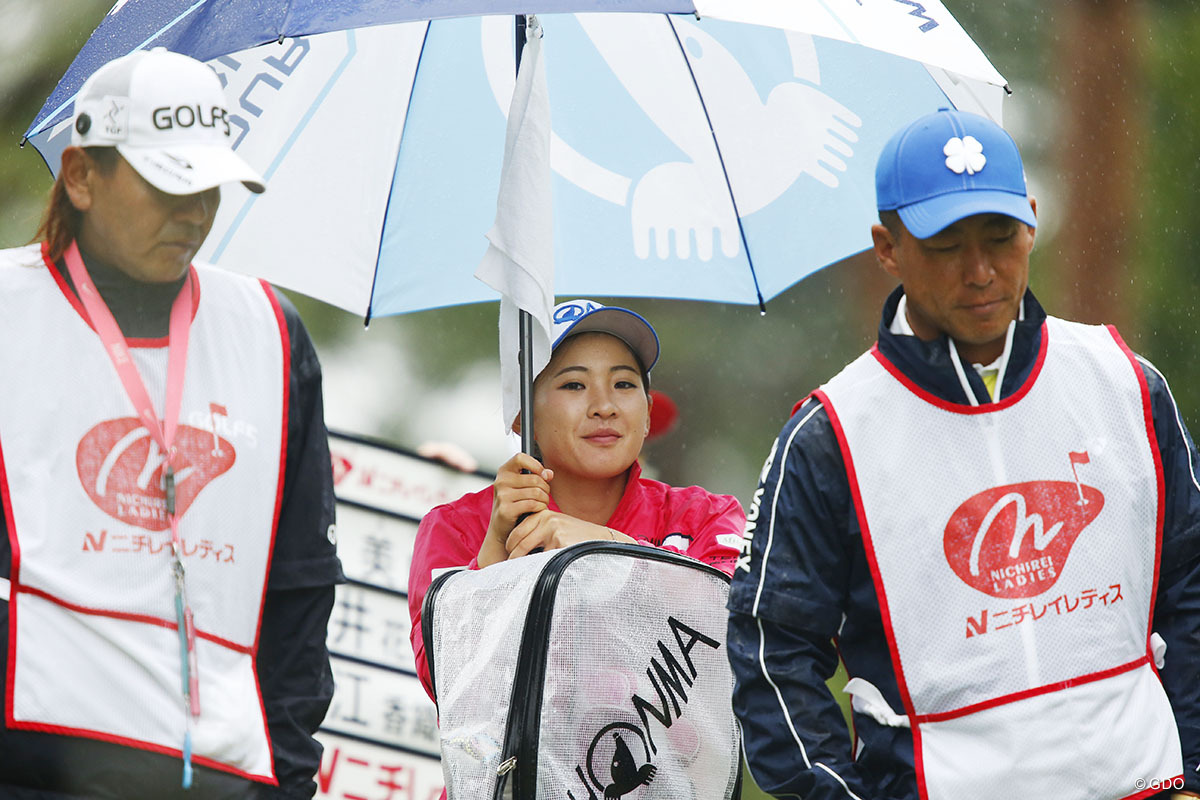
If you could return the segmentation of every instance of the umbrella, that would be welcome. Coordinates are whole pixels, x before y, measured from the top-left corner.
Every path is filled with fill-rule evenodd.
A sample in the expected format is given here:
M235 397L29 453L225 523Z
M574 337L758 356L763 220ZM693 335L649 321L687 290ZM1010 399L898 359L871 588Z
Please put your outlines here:
M544 60L551 106L554 290L559 295L669 297L759 305L825 265L867 248L874 209L873 169L876 155L892 131L919 115L948 105L999 117L1004 81L938 0L858 0L836 4L812 0L530 0L522 4L471 0L159 0L153 3L120 0L90 38L26 134L54 170L69 138L70 100L94 68L133 49L160 45L210 62L237 103L231 117L238 151L267 177L272 190L261 197L230 186L201 257L320 299L367 317L495 299L497 294L474 277L496 212L506 121L516 70L512 13L537 12L544 34Z
M466 15L539 12L554 126L552 149L557 294L683 298L760 304L812 271L869 246L874 158L890 132L938 106L966 107L998 118L1004 81L938 0L858 0L842 3L753 0L531 0L511 2L323 0L122 0L98 27L26 133L54 171L68 138L71 100L83 80L100 64L139 47L163 46L211 62L237 102L232 118L239 152L267 175L273 190L258 198L231 186L202 256L369 317L496 298L474 275L495 213L506 119L515 74L512 17ZM680 13L545 13L607 10Z

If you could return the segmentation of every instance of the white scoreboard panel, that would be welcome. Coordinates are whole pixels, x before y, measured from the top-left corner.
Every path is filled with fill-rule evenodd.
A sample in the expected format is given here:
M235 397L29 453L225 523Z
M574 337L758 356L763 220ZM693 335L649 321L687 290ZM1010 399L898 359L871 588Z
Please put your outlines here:
M408 575L419 518L432 507L489 485L493 477L484 473L464 473L445 465L381 443L331 432L330 443L337 500L337 546L347 583L338 587L327 638L336 687L332 703L317 737L324 747L316 797L326 800L437 800L443 790L436 711L417 679L409 636Z

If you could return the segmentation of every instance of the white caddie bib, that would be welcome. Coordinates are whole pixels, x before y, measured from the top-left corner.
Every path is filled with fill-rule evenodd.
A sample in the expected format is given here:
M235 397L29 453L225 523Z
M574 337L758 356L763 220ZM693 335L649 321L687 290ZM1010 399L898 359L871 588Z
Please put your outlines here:
M0 371L7 383L0 397L0 478L12 551L7 727L89 737L178 756L184 738L185 717L160 450L134 412L100 340L86 321L77 302L33 247L0 252ZM259 626L282 487L289 346L283 316L263 283L197 264L199 294L192 326L176 444L186 465L176 472L177 500L189 597L195 617L202 712L192 731L195 762L264 782L275 783L268 733L255 668ZM168 350L165 340L130 340L132 358L161 416Z
M914 746L920 795L931 800L1044 797L1060 800L1105 800L1138 796L1137 779L1167 781L1183 772L1176 722L1150 656L1150 632L1162 523L1162 471L1150 414L1148 390L1137 362L1113 330L1047 318L1038 364L1021 391L997 404L974 407L949 404L919 389L873 348L817 392L838 434Z

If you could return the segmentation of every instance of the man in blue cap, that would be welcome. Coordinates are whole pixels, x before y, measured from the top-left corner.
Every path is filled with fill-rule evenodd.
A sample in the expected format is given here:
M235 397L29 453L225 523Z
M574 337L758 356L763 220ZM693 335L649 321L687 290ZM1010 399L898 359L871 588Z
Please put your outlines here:
M1200 492L1199 459L1162 374L1126 346L1115 330L1048 317L1028 288L1029 257L1035 241L1036 203L1027 194L1020 154L1007 132L985 118L955 110L923 116L893 136L880 155L876 176L880 223L871 229L880 266L902 283L885 302L876 345L796 406L763 467L729 601L729 653L736 677L735 701L752 776L768 793L802 798L1042 798L1090 800L1200 796ZM826 687L841 655L848 673L856 741L851 745L838 705Z

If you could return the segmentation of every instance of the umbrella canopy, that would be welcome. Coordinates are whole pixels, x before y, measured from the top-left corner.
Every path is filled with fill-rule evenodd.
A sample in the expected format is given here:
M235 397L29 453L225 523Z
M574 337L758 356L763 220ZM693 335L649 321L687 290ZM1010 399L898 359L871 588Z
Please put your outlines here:
M78 57L27 133L54 170L69 139L70 102L82 81L100 64L140 47L164 46L208 61L227 85L238 152L265 175L271 191L259 197L229 186L202 257L371 317L496 298L496 293L473 277L494 219L514 70L513 23L507 12L539 12L551 109L555 291L560 295L670 297L761 304L813 271L869 246L869 225L875 216L873 174L875 157L891 132L920 114L951 105L999 118L1003 80L940 3L873 0L839 4L772 0L678 2L671 0L543 0L523 3L257 0L162 0L153 4L118 2Z

